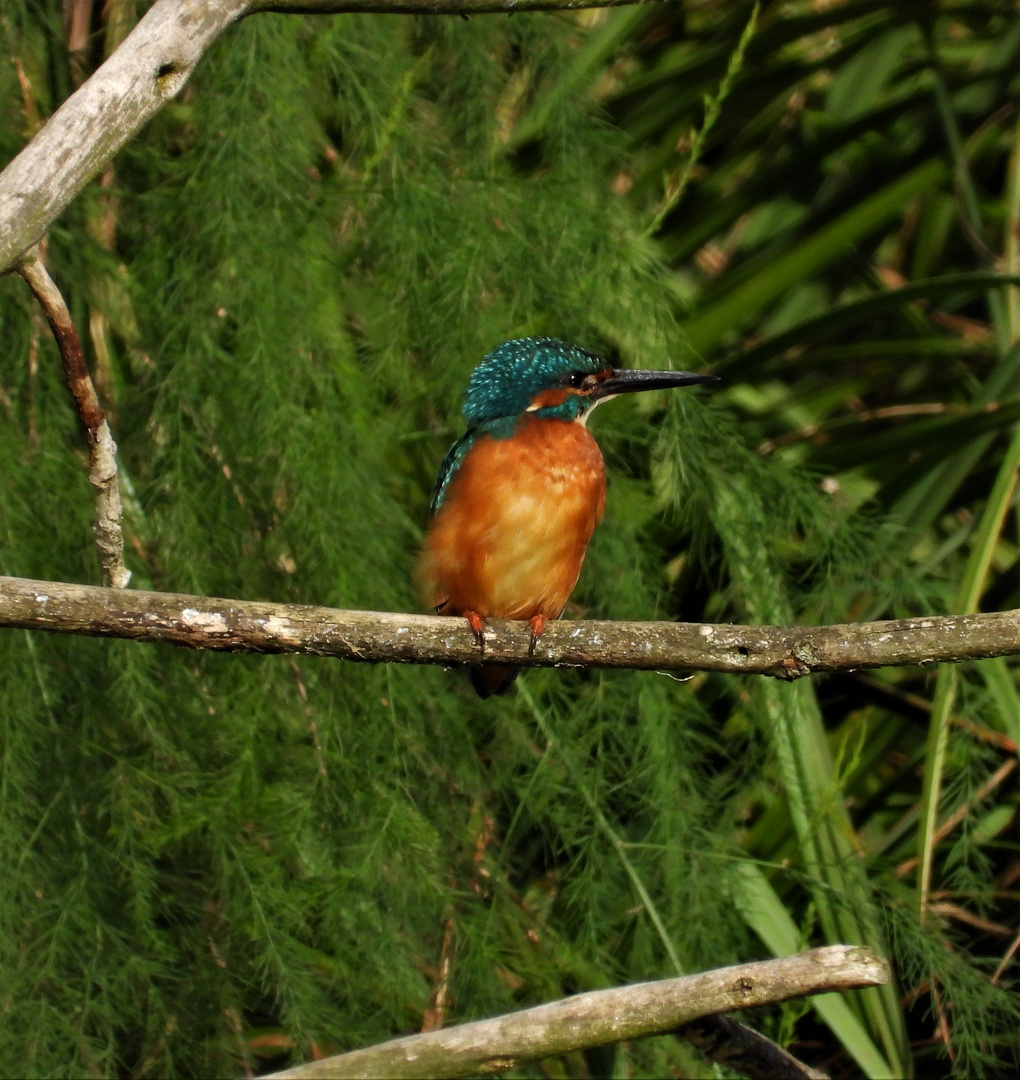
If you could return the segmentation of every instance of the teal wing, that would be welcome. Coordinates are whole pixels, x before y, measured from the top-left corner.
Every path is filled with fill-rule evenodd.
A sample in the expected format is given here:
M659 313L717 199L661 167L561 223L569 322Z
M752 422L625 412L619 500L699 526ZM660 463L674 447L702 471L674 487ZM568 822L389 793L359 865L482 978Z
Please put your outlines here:
M449 486L474 443L478 434L477 429L470 429L456 441L445 456L438 472L430 505L430 514L434 516L440 508Z

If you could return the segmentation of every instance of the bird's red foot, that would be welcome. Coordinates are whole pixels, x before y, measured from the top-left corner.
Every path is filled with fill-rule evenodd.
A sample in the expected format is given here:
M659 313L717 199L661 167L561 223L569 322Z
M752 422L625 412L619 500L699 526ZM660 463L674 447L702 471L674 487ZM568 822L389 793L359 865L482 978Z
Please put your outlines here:
M544 614L537 614L529 620L531 631L529 646L529 655L533 655L535 647L539 638L543 633L546 627L548 620Z
M484 637L485 625L485 620L481 615L474 611L469 610L462 613L464 618L466 619L478 645L481 653L484 655L485 649L485 641Z

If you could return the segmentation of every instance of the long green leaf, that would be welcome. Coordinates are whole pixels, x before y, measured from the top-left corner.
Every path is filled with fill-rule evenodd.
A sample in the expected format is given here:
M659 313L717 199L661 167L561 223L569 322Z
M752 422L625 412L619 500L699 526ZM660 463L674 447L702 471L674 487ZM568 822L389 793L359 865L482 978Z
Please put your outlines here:
M935 835L948 738L949 719L954 705L958 683L958 672L954 666L946 665L939 672L930 730L922 797L921 824L918 846L919 891L922 914L926 910L932 882ZM960 615L976 612L985 585L994 550L1015 491L1020 467L1020 428L1018 426L1007 450L979 524L974 544L958 591L955 609Z
M794 347L802 347L819 338L828 337L844 328L921 300L932 300L1012 285L1020 285L1020 275L978 271L916 281L906 286L830 308L821 315L804 321L783 332L747 350L721 362L714 370L745 371ZM964 343L946 340L946 344L952 344L959 350ZM905 348L913 343L907 341L895 343ZM853 346L864 352L870 345Z
M939 183L946 176L946 165L939 159L932 159L914 169L809 238L712 305L694 314L683 326L688 342L697 353L704 354L714 347L728 334L747 324L768 304L793 286L842 255L845 249L900 213L912 196Z
M774 745L790 814L799 842L798 850L813 885L812 894L827 941L848 941L882 947L872 908L872 888L861 860L852 842L853 828L847 812L842 780L835 767L814 688L806 679L792 685L758 680L750 690ZM716 524L728 549L733 576L748 617L755 622L783 624L792 616L784 582L773 565L773 556L759 541L765 530L766 512L758 495L745 484L735 482L716 493ZM901 1010L894 994L888 987L860 999L875 1037L880 1039L891 1062L903 1074L910 1070Z

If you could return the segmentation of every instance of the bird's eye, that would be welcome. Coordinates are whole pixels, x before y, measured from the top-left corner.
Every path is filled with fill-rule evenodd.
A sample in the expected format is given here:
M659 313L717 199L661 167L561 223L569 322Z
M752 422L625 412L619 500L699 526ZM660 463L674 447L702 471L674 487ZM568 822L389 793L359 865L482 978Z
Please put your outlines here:
M566 378L566 386L573 388L582 388L585 384L587 377L585 373L576 371L570 373Z

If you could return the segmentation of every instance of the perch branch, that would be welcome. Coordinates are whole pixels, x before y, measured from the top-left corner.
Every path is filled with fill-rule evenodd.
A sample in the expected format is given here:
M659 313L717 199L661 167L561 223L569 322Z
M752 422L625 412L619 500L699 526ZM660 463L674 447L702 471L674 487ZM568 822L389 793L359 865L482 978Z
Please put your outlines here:
M704 1016L784 1001L813 994L886 984L889 980L889 966L866 947L834 945L783 958L713 970L701 974L581 994L516 1013L403 1038L372 1047L302 1065L271 1075L279 1080L321 1080L358 1077L443 1078L488 1073L578 1049L671 1032Z
M489 663L535 666L593 667L653 670L699 670L768 675L790 680L818 672L939 663L1020 654L1020 610L964 616L929 617L820 627L592 621L551 622L531 653L528 623L492 620L486 625L484 657L466 621L460 618L344 610L302 605L212 598L0 577L0 626L120 638L228 652L302 653L356 661L451 665Z
M89 480L95 491L96 524L95 529L97 551L103 583L119 589L127 586L131 575L124 565L121 508L116 459L116 446L97 396L85 361L79 336L62 295L43 264L38 248L34 246L18 267L44 312L60 351L67 383L84 429L89 449Z
M246 15L266 11L297 13L375 12L380 13L469 14L605 7L661 0L320 0L274 0L156 0L120 46L73 95L66 99L24 149L0 173L0 273L11 270L32 245L40 241L54 220L92 178L102 171L124 144L184 87L202 56L228 27Z

